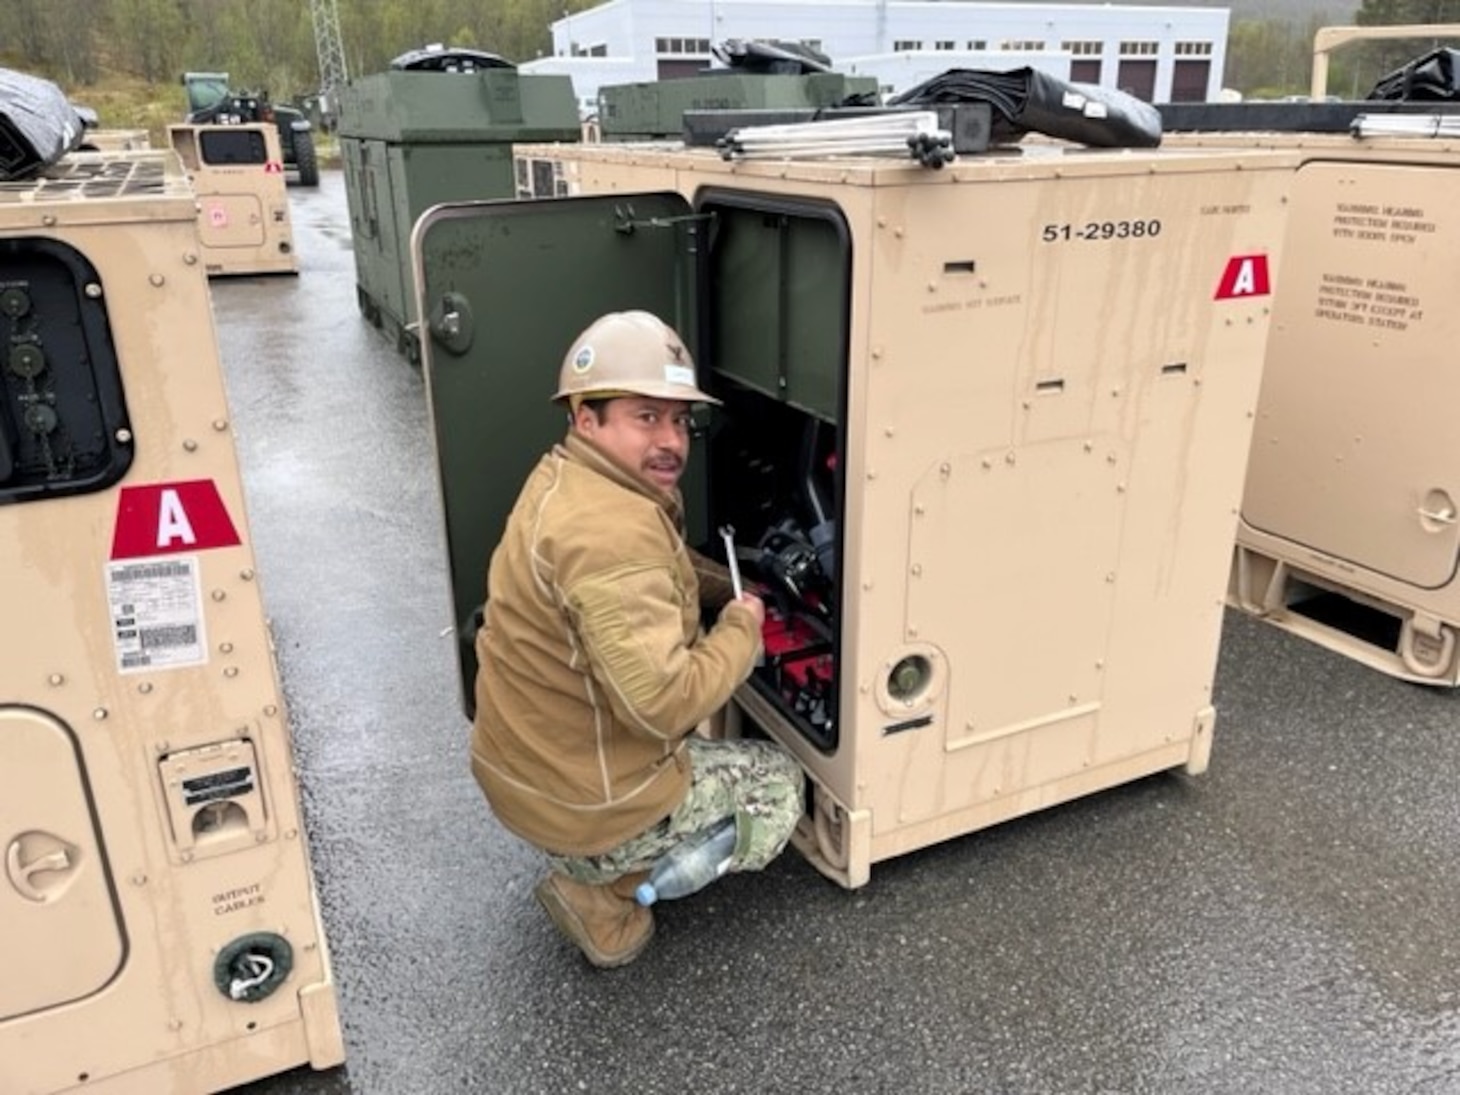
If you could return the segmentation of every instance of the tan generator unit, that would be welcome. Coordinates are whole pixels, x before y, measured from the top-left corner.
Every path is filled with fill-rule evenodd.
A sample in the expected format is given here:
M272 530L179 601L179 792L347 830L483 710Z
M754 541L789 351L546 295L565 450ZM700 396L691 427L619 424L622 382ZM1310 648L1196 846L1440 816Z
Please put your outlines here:
M685 485L690 541L715 554L717 527L733 526L741 567L769 591L764 663L737 697L743 731L771 735L796 753L814 785L813 808L796 843L819 869L848 888L866 883L873 863L1154 772L1206 769L1215 721L1211 693L1227 575L1295 155L1279 153L1101 151L1047 147L964 158L937 172L891 158L726 162L710 151L587 145L518 147L529 174L564 182L582 198L440 207L418 222L415 244L429 338L425 366L437 441L466 692L473 674L469 621L482 598L485 564L525 474L564 426L550 398L566 345L597 314L633 306L657 312L683 331L720 406L708 413Z
M197 235L194 197L175 155L161 151L69 155L38 181L8 184L0 216L0 692L0 968L0 1090L10 1095L79 1091L145 1095L210 1093L306 1063L323 1069L343 1059L336 1000L302 823L289 730L267 633Z
M1377 115L1361 123L1362 138L1300 134L1189 134L1170 138L1181 145L1293 149L1304 158L1292 185L1284 275L1277 291L1230 588L1232 605L1391 675L1426 684L1460 685L1460 433L1454 423L1460 380L1451 358L1460 338L1460 312L1447 303L1460 286L1460 209L1450 206L1460 177L1460 141L1389 135L1427 127L1426 118Z
M281 150L276 126L268 124L204 125L182 124L169 126L169 138L191 177L198 204L198 224L204 263L209 276L298 272Z

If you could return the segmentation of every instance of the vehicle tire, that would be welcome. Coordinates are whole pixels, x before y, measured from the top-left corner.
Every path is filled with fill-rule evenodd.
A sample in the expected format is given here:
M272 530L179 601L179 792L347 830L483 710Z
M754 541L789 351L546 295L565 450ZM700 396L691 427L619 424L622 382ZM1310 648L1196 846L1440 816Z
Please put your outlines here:
M318 187L320 180L317 155L311 131L295 131L294 136L294 147L299 185L307 187Z

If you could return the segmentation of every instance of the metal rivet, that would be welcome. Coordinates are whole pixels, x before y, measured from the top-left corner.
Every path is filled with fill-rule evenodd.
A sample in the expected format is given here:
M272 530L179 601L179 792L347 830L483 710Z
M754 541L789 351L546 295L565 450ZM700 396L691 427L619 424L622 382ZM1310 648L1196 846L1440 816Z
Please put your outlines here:
M264 715L271 718L277 715L278 711L278 706L271 704L264 706L263 711Z
M47 227L53 227L59 222L54 214L47 214L42 217L42 224Z
M108 716L107 708L99 707L93 710L92 715L95 720L100 721L105 720Z
M195 265L198 261L198 256L194 253L188 252L184 254L183 259L185 265Z
M167 1026L169 1030L175 1032L180 1031L183 1027L183 1022L178 1019L174 1018L168 1021Z
M151 682L143 682L139 684L138 689L139 693L144 694L148 694L152 692L153 686Z
M58 673L53 673L48 678L48 683L54 687L58 687L64 684L65 679L63 675Z
M130 430L124 428L116 431L115 438L118 443L125 444L130 442L133 436Z
M163 275L154 273L148 279L150 284L155 287L161 287L165 282Z
M226 597L226 591L220 589L216 589L211 592L211 599L216 602L222 602Z
M222 642L219 646L219 651L224 654L228 654L232 652L234 648L233 644L230 642Z
M919 576L922 574L922 568L920 564L912 564L911 571L912 575Z
M226 678L232 678L237 676L238 672L238 668L234 666L229 666L224 669L223 674Z
M190 439L185 439L182 446L185 451L189 452L193 452L197 450L198 446L197 441Z
M165 740L160 740L154 744L155 751L161 754L166 754L169 749L169 742Z
M147 876L143 873L140 872L133 875L130 880L134 885L141 886L146 884L147 880Z
M212 428L216 431L222 432L228 428L228 422L224 419L215 419L212 423Z
M250 568L246 568L240 572L240 578L244 581L252 581L256 573Z

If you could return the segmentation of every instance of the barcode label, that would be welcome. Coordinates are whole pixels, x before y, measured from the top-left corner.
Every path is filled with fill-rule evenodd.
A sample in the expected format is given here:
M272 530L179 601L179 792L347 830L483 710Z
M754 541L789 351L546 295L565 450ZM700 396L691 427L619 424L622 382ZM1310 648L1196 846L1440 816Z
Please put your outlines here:
M108 600L118 668L120 672L166 669L205 663L206 657L199 561L196 556L180 556L167 559L110 563L107 567Z

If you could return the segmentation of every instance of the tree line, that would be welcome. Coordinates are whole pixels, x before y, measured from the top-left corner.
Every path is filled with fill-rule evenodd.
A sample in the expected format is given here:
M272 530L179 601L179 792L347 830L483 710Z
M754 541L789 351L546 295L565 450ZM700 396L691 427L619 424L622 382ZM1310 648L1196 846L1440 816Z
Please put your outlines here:
M3 0L0 4L0 43L12 58L24 57L27 70L79 89L119 73L152 84L175 84L183 70L229 71L235 87L268 88L279 99L317 91L320 81L310 0ZM564 14L591 6L596 0L336 0L344 57L351 76L382 71L395 56L431 42L489 50L517 63L551 52L550 23ZM1234 17L1230 30L1225 75L1227 85L1250 95L1300 94L1307 89L1313 36L1325 17L1302 19ZM1337 94L1361 98L1383 74L1436 43L1423 40L1367 43L1334 54L1329 84ZM1361 25L1460 23L1460 0L1361 0L1351 20Z
M69 88L83 88L111 75L125 75L151 84L176 83L183 71L228 71L235 87L268 88L280 99L317 91L320 81L310 0L0 0L0 44L15 64L23 56L25 70L54 80ZM564 14L590 6L595 0L335 0L346 66L352 76L385 70L394 57L429 43L488 50L517 63L551 52L550 23Z

